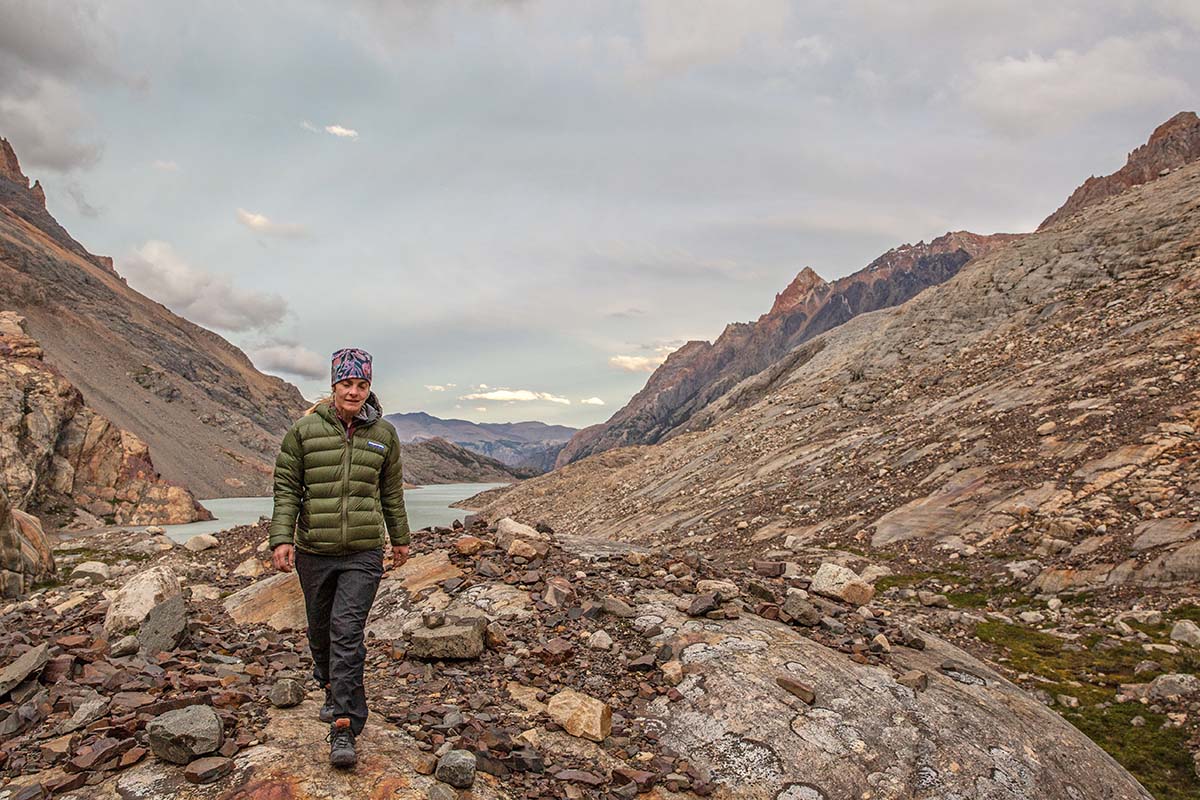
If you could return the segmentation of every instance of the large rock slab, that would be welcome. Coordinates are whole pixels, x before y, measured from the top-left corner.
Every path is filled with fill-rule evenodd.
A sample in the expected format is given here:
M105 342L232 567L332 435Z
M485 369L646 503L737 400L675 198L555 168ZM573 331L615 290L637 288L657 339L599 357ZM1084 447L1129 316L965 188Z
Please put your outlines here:
M175 572L167 566L159 565L136 574L122 585L110 602L104 622L104 629L110 635L137 631L154 607L172 597L181 595L181 587L179 579Z
M292 572L278 574L259 581L227 597L222 605L236 623L244 625L266 624L276 630L294 630L304 628L307 623L303 594L297 574Z
M9 692L32 675L36 675L46 664L49 659L49 653L48 644L44 643L27 651L0 670L0 698L4 697Z
M1077 729L967 653L924 633L925 650L893 647L890 667L862 665L782 624L749 615L715 625L689 619L675 608L676 596L663 592L647 594L638 612L662 618L663 633L650 642L677 647L685 669L678 702L662 696L649 703L644 716L662 743L686 759L710 766L715 782L739 787L736 797L829 799L854 797L1005 798L1037 797L1041 800L1150 800L1150 795L1119 765ZM811 706L780 687L779 676L811 686L815 699ZM898 680L912 669L928 674L928 687L918 693ZM940 669L951 661L955 670Z

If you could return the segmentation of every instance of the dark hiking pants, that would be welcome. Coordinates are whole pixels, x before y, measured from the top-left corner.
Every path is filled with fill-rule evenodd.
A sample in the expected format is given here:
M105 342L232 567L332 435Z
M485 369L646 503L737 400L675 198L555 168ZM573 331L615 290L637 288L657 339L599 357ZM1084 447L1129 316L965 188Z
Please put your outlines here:
M365 656L364 627L383 573L383 552L382 548L339 556L322 556L296 551L295 565L305 598L309 644L314 663L314 676L322 687L330 686L335 719L349 718L355 735L362 731L368 715L363 678Z

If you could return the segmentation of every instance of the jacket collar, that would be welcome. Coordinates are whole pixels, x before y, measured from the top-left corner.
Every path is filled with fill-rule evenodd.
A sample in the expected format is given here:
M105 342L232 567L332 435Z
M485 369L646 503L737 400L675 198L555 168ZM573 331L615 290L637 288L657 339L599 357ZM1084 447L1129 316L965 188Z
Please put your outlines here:
M354 418L355 427L360 428L372 425L382 417L382 408L374 392L371 392L368 398ZM326 402L320 403L315 411L331 423L342 426L341 420L334 409L332 398Z

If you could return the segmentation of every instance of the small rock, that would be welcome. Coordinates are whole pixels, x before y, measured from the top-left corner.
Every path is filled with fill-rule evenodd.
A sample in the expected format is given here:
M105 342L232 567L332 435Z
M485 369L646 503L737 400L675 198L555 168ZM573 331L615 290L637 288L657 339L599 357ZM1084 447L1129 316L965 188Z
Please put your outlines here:
M868 604L876 592L873 586L861 580L857 574L848 568L827 562L821 565L812 579L809 590L818 594L837 598L856 606Z
M483 547L483 540L478 537L470 535L465 535L456 540L454 544L455 550L462 555L469 556L477 554Z
M564 689L552 697L548 703L547 714L570 735L600 743L611 733L612 723L612 712L608 705L597 699L571 689Z
M626 602L616 597L609 596L604 599L603 604L604 612L620 618L632 618L636 616L636 611Z
M1036 432L1038 436L1045 436L1054 432L1057 428L1057 424L1053 421L1049 421L1037 426Z
M915 691L924 691L928 686L928 674L922 671L913 669L904 673L897 678L898 683Z
M600 629L591 634L587 641L588 648L606 651L612 648L613 640L606 630Z
M232 772L234 767L233 759L217 756L199 758L188 763L184 770L184 776L187 781L197 784L204 784L212 782Z
M137 636L133 635L128 635L123 637L113 644L110 649L110 656L116 658L136 654L140 648L140 644Z
M943 594L934 593L924 590L917 591L918 602L923 606L930 607L949 608L950 604L949 599Z
M465 750L451 750L439 759L435 772L435 777L442 782L461 789L469 788L474 782L476 770L476 758L474 754Z
M281 678L273 685L269 695L269 700L274 707L285 708L293 707L303 702L306 696L303 686L299 681L291 678Z
M426 660L445 659L471 659L478 658L484 650L484 632L487 627L487 618L478 618L461 624L448 624L435 629L421 628L411 632L408 653L410 657Z
M807 684L788 676L778 676L775 681L780 687L797 697L805 703L811 705L815 703L816 696L814 688Z

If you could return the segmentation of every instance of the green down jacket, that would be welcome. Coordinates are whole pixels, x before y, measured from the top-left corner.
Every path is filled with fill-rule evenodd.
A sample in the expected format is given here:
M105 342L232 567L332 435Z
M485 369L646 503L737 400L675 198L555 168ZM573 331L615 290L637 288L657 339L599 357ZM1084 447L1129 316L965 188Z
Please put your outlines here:
M274 509L269 531L269 546L294 543L298 550L319 555L339 555L383 547L385 526L393 545L409 544L409 529L404 503L402 469L398 436L392 424L384 420L377 400L373 392L358 414L349 433L328 402L321 403L294 424L283 439L274 474Z

